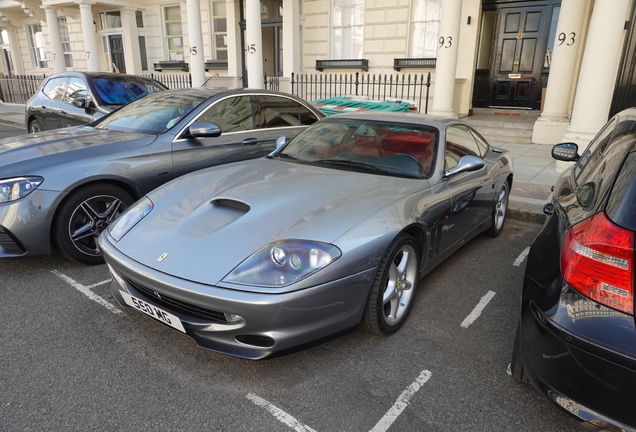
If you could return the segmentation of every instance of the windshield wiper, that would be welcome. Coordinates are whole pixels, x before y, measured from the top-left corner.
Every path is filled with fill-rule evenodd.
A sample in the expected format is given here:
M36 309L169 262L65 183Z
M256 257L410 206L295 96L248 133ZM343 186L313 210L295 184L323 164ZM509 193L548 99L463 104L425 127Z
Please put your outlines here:
M268 157L278 157L285 158L293 160L298 160L298 158L294 156L284 153L276 153L273 155Z
M324 160L320 160L316 161L317 163L332 164L364 169L374 172L379 172L386 173L387 171L374 165L356 161L340 159L326 159Z

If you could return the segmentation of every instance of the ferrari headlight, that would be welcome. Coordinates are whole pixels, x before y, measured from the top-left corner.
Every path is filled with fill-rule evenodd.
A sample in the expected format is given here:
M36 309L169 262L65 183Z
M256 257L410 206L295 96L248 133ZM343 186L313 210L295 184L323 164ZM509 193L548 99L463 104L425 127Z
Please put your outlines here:
M270 244L252 255L244 261L222 280L226 282L264 287L278 287L291 284L319 271L341 256L341 252L336 246L320 242L304 240L285 240Z
M44 180L42 177L34 176L28 176L26 177L22 177L0 180L0 203L14 201L22 198L28 195L38 187Z
M108 229L109 234L117 241L118 241L131 229L153 209L153 202L147 197L145 197L133 206L129 208L121 215L118 218Z

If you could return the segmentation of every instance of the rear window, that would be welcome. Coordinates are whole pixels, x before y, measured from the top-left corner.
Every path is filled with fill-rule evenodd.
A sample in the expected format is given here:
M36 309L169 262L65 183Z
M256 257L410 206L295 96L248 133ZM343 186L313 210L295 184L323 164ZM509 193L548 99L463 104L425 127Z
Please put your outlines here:
M636 151L632 151L628 155L623 164L614 184L606 209L608 215L612 221L621 226L636 231Z
M101 105L124 105L149 94L164 90L165 89L153 81L138 79L133 80L129 79L95 78L93 81L97 96L101 101Z

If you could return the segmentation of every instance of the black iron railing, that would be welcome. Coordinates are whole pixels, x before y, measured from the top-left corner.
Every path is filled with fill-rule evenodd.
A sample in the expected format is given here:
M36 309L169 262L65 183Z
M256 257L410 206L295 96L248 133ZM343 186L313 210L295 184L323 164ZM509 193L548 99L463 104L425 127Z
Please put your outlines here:
M139 76L155 79L170 89L191 88L192 86L192 78L190 73L186 74L175 74L153 73L148 74L143 74Z
M46 75L14 75L10 77L0 77L0 100L6 103L26 104L29 98L35 94L39 88Z
M373 100L380 100L397 99L415 102L420 113L427 113L430 87L431 83L431 74L396 74L387 75L365 74L357 72L353 74L292 74L291 84L292 88L292 93L309 101L317 99L324 99L332 97L351 96L363 96Z
M279 91L280 85L280 80L278 76L274 76L272 77L265 75L264 76L264 85L267 90Z

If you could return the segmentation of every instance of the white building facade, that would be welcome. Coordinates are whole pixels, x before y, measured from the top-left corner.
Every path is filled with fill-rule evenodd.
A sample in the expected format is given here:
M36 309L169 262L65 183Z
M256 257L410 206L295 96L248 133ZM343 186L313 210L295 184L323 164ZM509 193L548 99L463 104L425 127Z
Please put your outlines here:
M218 87L263 87L263 75L280 77L281 90L291 91L292 74L366 74L382 76L394 74L433 75L429 112L447 116L467 116L475 107L508 110L543 110L534 128L533 142L550 144L566 140L586 144L606 121L611 112L632 103L633 71L633 0L280 0L188 0L180 1L60 0L20 1L0 0L0 71L7 75L50 74L69 70L106 71L134 74L191 74L193 87L210 78Z

